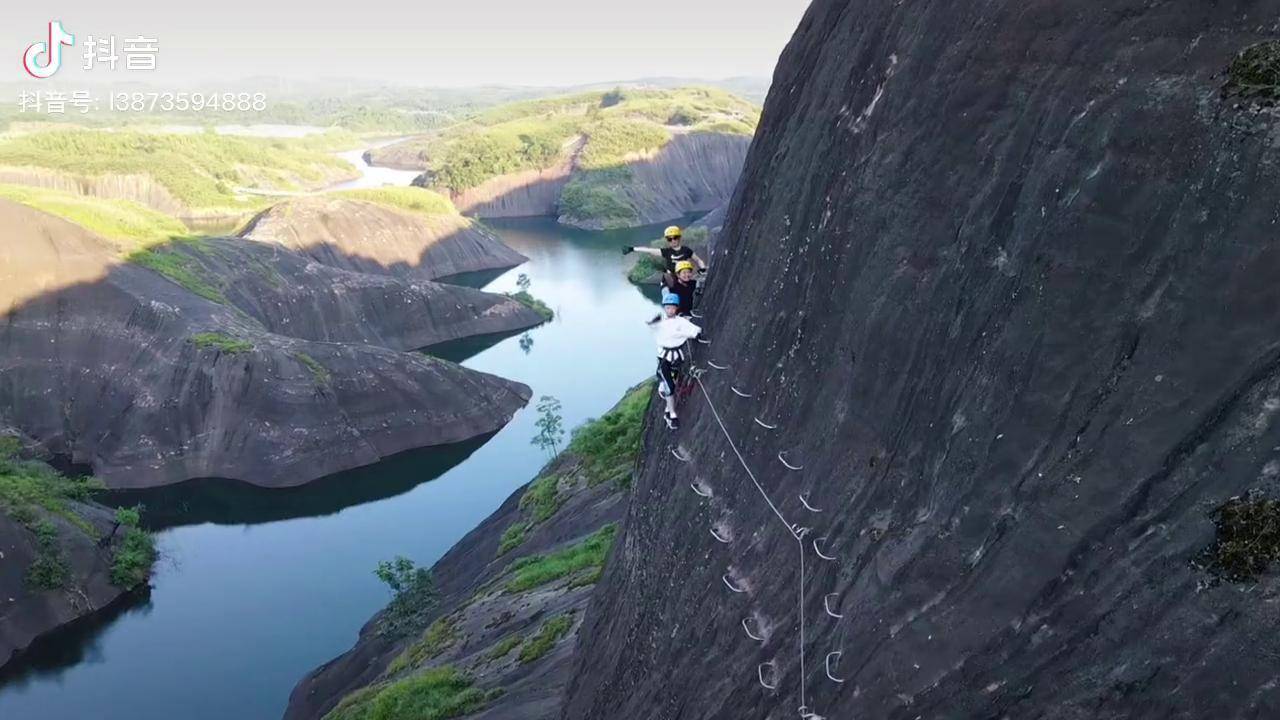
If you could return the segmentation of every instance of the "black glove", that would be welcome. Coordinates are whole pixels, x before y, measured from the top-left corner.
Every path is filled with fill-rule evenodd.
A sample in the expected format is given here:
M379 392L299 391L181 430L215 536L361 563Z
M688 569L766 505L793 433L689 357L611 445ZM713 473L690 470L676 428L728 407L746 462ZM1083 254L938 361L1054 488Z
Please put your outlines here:
M629 254L633 252L635 248L631 246L624 246L622 249L622 253L624 256Z

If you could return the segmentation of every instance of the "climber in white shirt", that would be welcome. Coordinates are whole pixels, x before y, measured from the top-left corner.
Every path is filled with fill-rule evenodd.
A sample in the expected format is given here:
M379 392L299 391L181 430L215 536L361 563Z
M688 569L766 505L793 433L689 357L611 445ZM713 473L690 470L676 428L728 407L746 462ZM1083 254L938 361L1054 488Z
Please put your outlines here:
M657 345L658 367L657 371L658 391L666 405L664 417L670 430L678 429L679 423L676 411L676 396L677 378L686 356L685 346L687 342L700 336L702 329L685 317L679 315L680 297L666 289L662 297L663 314L649 321Z

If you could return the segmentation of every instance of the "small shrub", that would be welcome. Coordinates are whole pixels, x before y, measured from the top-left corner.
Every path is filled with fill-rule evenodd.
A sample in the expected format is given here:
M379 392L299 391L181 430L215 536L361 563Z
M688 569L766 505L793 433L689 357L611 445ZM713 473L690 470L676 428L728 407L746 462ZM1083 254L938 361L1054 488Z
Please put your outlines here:
M1274 101L1280 98L1280 41L1273 40L1256 44L1247 48L1234 58L1228 70L1228 82L1224 89L1225 94L1244 98Z
M199 348L204 349L215 349L223 353L232 355L252 351L254 347L252 343L234 338L223 334L207 332L194 335L189 340Z
M519 660L523 665L532 662L542 657L554 647L555 643L567 634L573 625L573 617L568 614L562 614L545 622L536 634L525 643L519 655Z
M221 304L229 304L220 288L210 282L198 263L192 258L168 246L157 246L132 252L126 258L128 262L150 269L191 292L210 301ZM197 241L188 241L189 246Z
M21 449L21 444L18 438L11 436L0 436L0 460L10 460L17 456Z
M402 637L419 631L424 623L424 617L436 606L438 595L431 572L424 568L417 568L411 560L398 556L395 560L380 562L374 573L394 592L393 598L378 621L378 633L385 637Z
M1265 498L1253 492L1241 497L1231 498L1210 514L1218 532L1214 544L1197 555L1192 563L1218 578L1233 582L1254 582L1280 558L1280 500Z
M594 485L604 482L615 482L625 486L629 483L631 472L641 448L643 419L652 394L652 383L646 383L627 395L620 404L600 419L591 421L575 429L568 449L582 458L589 485Z
M111 573L111 582L118 587L132 589L147 582L156 557L156 552L153 537L147 532L139 528L133 527L127 529L123 540L114 555Z
M523 304L536 312L542 317L544 321L550 321L554 316L554 312L541 300L534 297L526 291L522 290L514 293L506 293L507 296Z

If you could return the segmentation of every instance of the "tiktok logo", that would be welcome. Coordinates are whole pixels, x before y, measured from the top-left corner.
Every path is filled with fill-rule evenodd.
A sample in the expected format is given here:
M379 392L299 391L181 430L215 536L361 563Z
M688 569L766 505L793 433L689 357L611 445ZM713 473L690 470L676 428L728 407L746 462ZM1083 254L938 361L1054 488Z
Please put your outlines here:
M60 21L55 20L48 23L48 40L34 43L27 48L23 57L23 62L26 72L36 79L45 79L51 77L59 70L62 60L62 45L71 46L75 44L75 37L65 31ZM43 62L39 57L43 55Z

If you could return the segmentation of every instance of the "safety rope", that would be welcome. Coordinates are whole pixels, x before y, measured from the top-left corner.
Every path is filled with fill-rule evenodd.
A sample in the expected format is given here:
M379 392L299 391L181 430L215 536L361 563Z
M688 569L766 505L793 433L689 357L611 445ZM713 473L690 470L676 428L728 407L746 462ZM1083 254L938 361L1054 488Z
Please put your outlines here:
M803 540L807 530L789 523L758 480L741 453L729 432L701 378L700 373L691 373L698 385L716 422L741 465L761 496L791 537L796 540L800 555L800 581L798 587L799 600L798 604L799 614L800 714L801 718L817 717L808 711L806 696L806 664L805 649L807 645L805 607L805 548ZM734 388L734 392L741 397L750 397ZM761 684L766 685L761 674Z

